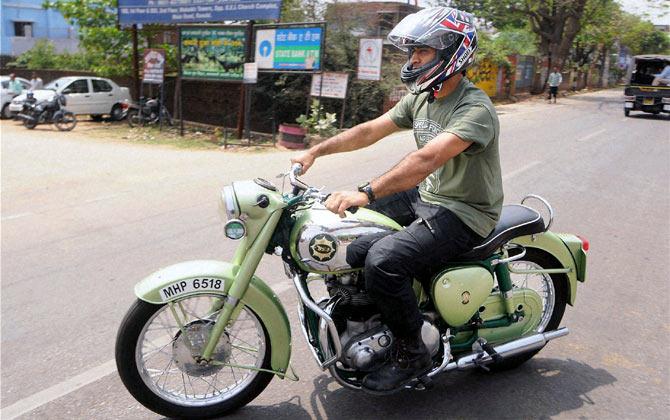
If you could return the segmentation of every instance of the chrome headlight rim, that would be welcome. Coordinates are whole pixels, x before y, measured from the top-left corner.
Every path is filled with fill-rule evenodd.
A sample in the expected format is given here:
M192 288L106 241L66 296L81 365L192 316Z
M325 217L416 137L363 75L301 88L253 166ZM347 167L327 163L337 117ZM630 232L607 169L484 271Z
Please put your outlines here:
M224 186L222 194L224 194L222 198L225 206L225 212L227 220L231 221L240 217L240 211L235 195L233 186Z

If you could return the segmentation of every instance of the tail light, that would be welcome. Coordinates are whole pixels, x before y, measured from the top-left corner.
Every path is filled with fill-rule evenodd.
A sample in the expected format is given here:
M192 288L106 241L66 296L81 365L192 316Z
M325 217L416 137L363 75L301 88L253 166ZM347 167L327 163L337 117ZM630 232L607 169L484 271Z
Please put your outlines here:
M129 104L127 102L123 102L122 104L121 102L121 108L124 109L124 110L129 108Z
M577 236L580 240L582 243L582 250L586 252L587 251L588 251L590 246L589 241L585 238L581 236L577 235Z

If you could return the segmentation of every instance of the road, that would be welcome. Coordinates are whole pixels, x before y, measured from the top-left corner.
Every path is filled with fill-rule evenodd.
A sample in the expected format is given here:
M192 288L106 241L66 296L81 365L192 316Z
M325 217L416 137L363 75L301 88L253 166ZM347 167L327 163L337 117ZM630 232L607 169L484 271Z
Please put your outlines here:
M501 152L506 203L515 203L528 193L543 195L557 211L553 230L581 234L590 240L588 280L578 288L576 305L568 308L562 324L571 328L570 336L553 342L534 359L515 371L494 375L473 371L440 376L432 390L377 398L343 389L315 365L299 331L295 308L296 296L284 277L279 258L266 255L257 273L276 289L292 320L294 345L292 363L301 379L298 383L275 379L260 397L230 417L263 419L425 418L550 418L664 418L669 409L670 371L666 353L670 345L670 283L666 267L670 249L670 118L647 115L624 119L619 89L566 97L555 105L536 100L498 107L501 123ZM216 207L220 187L235 180L257 177L272 179L287 168L291 152L249 153L214 151L186 151L109 139L89 138L84 129L62 134L44 126L30 132L12 122L2 121L2 165L1 406L3 419L151 419L160 418L134 401L121 384L112 361L116 328L133 299L133 285L152 271L175 262L197 259L231 259L235 243L225 240ZM411 135L407 131L390 136L367 150L321 158L306 177L307 182L330 189L350 188L386 170L414 148Z

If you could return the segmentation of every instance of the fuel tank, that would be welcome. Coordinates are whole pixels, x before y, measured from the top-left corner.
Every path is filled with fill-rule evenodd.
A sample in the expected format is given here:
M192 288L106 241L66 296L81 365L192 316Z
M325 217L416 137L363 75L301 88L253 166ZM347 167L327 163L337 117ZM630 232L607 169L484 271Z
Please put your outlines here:
M353 270L346 262L347 247L357 238L364 235L385 231L400 230L401 226L388 217L371 210L361 208L354 214L347 212L345 218L341 218L336 214L331 212L321 205L317 204L298 215L290 236L291 253L295 261L306 271L320 273L340 273Z

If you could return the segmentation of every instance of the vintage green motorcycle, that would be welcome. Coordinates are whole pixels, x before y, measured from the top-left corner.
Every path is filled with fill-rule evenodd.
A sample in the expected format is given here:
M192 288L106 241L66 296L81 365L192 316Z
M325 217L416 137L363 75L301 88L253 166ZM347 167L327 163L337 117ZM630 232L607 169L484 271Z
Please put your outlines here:
M359 236L403 228L390 219L363 207L341 219L323 206L326 195L297 178L302 168L296 164L287 175L294 191L284 195L271 183L261 179L237 182L223 188L220 204L227 238L240 241L232 262L203 260L180 263L154 273L135 285L136 300L120 326L116 344L116 361L121 380L133 396L148 409L169 417L207 417L223 415L250 402L265 389L273 377L298 380L290 367L291 331L286 311L272 289L254 274L264 253L279 254L300 298L298 313L303 333L317 363L344 387L359 390L363 377L383 364L394 339L365 290L362 270L346 264L347 246ZM530 195L546 205L550 219L546 226L541 213L523 204L505 206L495 231L480 245L446 266L428 284L415 281L415 293L424 317L422 336L434 359L434 368L426 375L409 383L405 388L426 389L437 374L476 367L497 370L514 367L531 358L549 341L568 334L567 328L558 328L566 306L575 302L577 283L585 280L587 241L577 236L549 232L554 211L543 198Z

